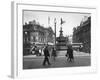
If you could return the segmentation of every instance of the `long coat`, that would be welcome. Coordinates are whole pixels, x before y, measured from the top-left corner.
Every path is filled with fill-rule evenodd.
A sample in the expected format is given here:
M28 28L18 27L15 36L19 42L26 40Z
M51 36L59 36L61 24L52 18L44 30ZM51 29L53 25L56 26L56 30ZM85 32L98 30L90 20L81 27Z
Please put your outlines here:
M45 48L44 50L44 54L45 58L49 57L50 55L48 49L49 48Z
M71 48L67 49L67 53L69 57L69 58L73 58L73 49L69 49Z

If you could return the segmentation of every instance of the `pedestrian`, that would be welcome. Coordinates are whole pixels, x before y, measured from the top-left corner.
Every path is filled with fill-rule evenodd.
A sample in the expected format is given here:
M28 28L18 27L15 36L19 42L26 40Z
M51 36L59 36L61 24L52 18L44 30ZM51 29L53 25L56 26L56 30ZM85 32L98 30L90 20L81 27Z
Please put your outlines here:
M44 48L43 46L41 53L42 52L41 56L42 55L44 55Z
M66 56L68 57L67 60L67 61L71 62L74 61L73 50L71 46L68 46L67 52Z
M31 54L35 55L33 54L35 54L35 50L36 46L33 46L31 50Z
M38 48L39 47L35 46L35 53L34 53L37 57L38 55L38 51L39 53L38 49Z
M49 59L50 55L48 50L48 46L46 46L44 50L44 59L43 63L44 67L47 61L48 65L51 65L49 61Z
M67 57L67 61L69 61L69 59L68 48L67 51L65 55Z
M42 54L42 48L39 48L39 56L43 55Z
M52 55L54 62L56 59L56 51L54 47L52 49Z

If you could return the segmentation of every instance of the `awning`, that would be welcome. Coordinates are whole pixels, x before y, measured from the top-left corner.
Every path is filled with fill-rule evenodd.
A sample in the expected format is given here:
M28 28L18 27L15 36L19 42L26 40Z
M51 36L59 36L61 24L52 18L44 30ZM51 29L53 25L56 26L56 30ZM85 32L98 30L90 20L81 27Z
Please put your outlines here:
M54 45L54 43L52 43L48 42L48 45Z

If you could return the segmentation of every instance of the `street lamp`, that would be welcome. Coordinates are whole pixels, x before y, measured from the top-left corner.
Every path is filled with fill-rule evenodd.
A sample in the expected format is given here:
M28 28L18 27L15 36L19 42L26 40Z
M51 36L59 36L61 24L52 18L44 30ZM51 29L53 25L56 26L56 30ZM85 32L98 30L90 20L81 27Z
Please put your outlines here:
M27 35L27 32L24 33Z
M57 21L56 23L56 17L54 20L55 32L55 49L56 47L56 25Z

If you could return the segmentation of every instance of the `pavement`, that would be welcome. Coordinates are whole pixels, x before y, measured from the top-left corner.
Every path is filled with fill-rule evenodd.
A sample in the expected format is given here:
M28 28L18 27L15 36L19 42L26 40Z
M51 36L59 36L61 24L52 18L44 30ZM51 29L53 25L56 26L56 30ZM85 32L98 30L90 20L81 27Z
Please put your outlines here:
M91 56L89 55L91 54L82 52L76 51L74 51L73 54L75 56ZM64 57L66 53L66 51L60 51L56 53L60 56L57 57ZM35 55L26 55L28 56L24 56L24 58L41 58L43 56L38 57Z
M74 62L68 62L66 57L64 56L60 56L56 57L56 58L55 62L51 56L50 59L49 58L51 65L42 66L44 65L42 65L44 58L44 56L38 56L38 57L34 55L30 55L26 56L23 57L23 69L32 69L47 68L52 68L67 67L75 67L86 66L90 66L91 64L91 55L87 53L74 51Z

